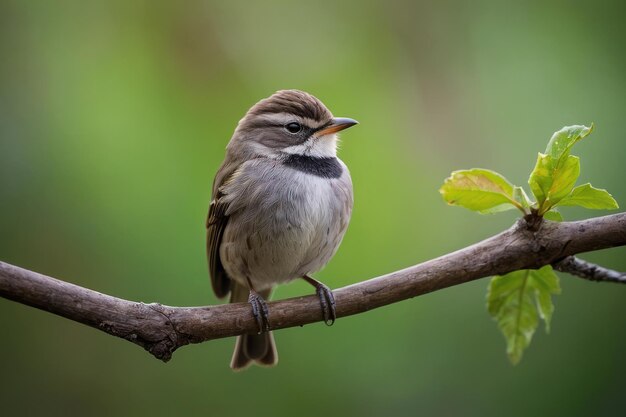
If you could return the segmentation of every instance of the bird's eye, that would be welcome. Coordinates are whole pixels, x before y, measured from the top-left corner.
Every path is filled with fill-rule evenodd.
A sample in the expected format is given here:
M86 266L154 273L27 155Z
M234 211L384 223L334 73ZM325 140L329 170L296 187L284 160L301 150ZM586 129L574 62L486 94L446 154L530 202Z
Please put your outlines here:
M298 123L296 122L293 122L286 124L285 127L287 131L293 134L300 132L302 130L302 126Z

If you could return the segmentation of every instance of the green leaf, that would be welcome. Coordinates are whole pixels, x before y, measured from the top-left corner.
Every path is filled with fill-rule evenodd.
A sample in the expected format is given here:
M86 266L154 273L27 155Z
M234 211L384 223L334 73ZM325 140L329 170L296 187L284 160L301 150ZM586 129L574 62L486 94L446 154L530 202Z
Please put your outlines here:
M552 221L559 222L563 221L563 218L561 214L555 209L551 209L543 214L544 219L550 220Z
M559 280L549 265L537 270L519 270L506 275L493 277L488 288L487 301L487 307L490 314L497 322L507 342L507 353L512 363L516 364L520 361L524 351L529 346L533 335L538 325L539 318L543 319L546 325L546 331L549 331L550 322L554 309L552 302L552 295L560 293Z
M529 184L533 193L537 199L539 214L542 215L571 192L580 173L580 161L578 157L570 155L562 159L562 162L556 163L550 155L543 154L539 153L536 165L529 179Z
M514 200L518 202L522 207L526 209L530 208L531 204L532 204L530 200L522 187L516 186L514 186L513 192L513 196Z
M582 125L566 126L553 134L548 144L544 154L540 153L535 167L529 178L530 187L537 200L538 210L540 215L546 212L571 191L580 172L580 164L578 159L569 155L571 149L573 145L587 136L593 131L593 123L590 128Z
M491 281L487 294L489 312L497 321L499 327L507 341L507 353L512 363L516 364L520 361L524 349L529 345L538 323L538 316L537 311L532 302L528 285L530 270L519 270L503 276L495 276Z
M566 126L554 133L549 142L546 149L545 154L549 155L556 164L562 163L564 159L568 156L573 145L587 136L593 131L594 126L592 122L590 127L580 125Z
M574 188L571 193L558 202L558 205L565 206L579 206L590 209L617 209L618 205L614 198L606 190L595 188L588 183Z
M537 270L531 270L530 279L532 280L531 287L535 288L535 298L539 315L544 322L546 333L549 333L551 320L554 310L554 306L552 302L552 295L556 295L561 293L561 290L558 276L554 272L550 265L547 265Z
M469 170L462 170L453 172L450 177L446 179L443 185L439 190L445 200L448 204L461 206L476 211L483 213L492 213L517 208L523 211L520 204L513 197L513 187L504 177L497 173L486 169L471 169Z
M528 181L531 191L535 197L540 207L547 198L547 190L549 189L551 177L551 168L552 164L551 157L545 154L538 153L537 161Z
M562 165L555 169L553 173L552 184L548 192L548 200L551 206L556 202L559 201L570 193L574 186L580 174L580 160L578 157L569 155L564 161Z

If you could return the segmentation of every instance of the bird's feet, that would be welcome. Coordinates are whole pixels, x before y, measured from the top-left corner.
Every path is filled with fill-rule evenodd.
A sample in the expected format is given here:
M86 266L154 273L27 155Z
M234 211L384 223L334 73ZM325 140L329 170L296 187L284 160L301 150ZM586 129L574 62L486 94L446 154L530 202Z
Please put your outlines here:
M260 295L255 291L250 289L248 301L252 308L252 313L256 321L258 326L259 334L267 332L270 330L269 317L269 310L267 304L261 295Z
M316 288L316 292L319 298L323 316L324 321L327 326L332 326L336 319L336 315L335 300L332 291L329 287L322 283L308 276L304 276L303 278L312 285Z
M335 299L333 294L329 287L325 285L320 283L321 285L316 288L316 292L320 300L320 304L322 309L324 321L327 326L332 326L336 319Z

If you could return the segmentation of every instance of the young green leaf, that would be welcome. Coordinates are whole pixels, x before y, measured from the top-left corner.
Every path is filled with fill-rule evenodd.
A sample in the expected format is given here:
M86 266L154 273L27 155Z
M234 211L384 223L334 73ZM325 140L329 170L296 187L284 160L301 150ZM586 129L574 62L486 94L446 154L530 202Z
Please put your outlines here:
M529 178L530 187L537 200L539 215L542 215L557 203L571 191L580 172L580 164L578 159L569 155L571 149L574 144L589 135L593 129L593 123L590 127L579 125L567 126L554 133L549 142L544 154L540 153L535 167Z
M554 310L554 306L552 302L552 295L556 295L561 293L561 290L558 277L549 264L537 270L531 270L530 279L532 280L531 287L535 288L535 298L539 315L544 322L546 333L549 333L551 320Z
M523 188L518 186L514 186L513 191L513 198L525 209L529 209L532 203L525 192Z
M581 185L573 189L570 194L563 198L557 205L566 206L579 206L590 209L617 209L618 205L614 198L606 190L594 188L589 182L588 184Z
M451 205L458 205L476 211L483 213L492 213L517 208L523 211L522 205L513 198L513 186L502 176L496 172L484 169L471 169L452 172L450 177L446 179L443 185L439 190L446 202Z
M590 127L580 125L566 126L553 134L547 146L545 154L549 155L555 163L557 165L563 162L564 159L567 158L572 147L575 143L583 139L593 131L594 126L592 122Z
M495 276L491 281L488 289L487 300L488 311L497 322L499 327L507 341L507 353L512 363L516 364L520 361L524 351L529 345L538 324L539 316L543 319L546 325L546 331L548 331L554 308L552 302L551 295L560 293L559 281L549 265L537 270L525 270L515 271L503 276Z
M528 285L530 270L520 270L505 275L492 278L488 291L488 311L496 320L507 342L507 353L512 363L517 364L521 359L524 349L529 345L538 323L538 314L528 290Z
M537 201L538 206L541 206L547 198L548 190L551 184L551 169L552 163L551 158L549 155L538 153L536 164L529 178L528 183L534 196Z
M571 192L580 173L580 161L578 157L570 155L564 158L557 164L550 155L539 153L536 165L529 179L529 184L533 193L537 199L539 215L542 215Z
M563 221L563 217L556 209L552 209L544 213L543 218L549 220L559 222Z
M553 171L552 184L548 191L548 201L551 207L571 192L580 174L580 160L577 156L568 155L561 164Z

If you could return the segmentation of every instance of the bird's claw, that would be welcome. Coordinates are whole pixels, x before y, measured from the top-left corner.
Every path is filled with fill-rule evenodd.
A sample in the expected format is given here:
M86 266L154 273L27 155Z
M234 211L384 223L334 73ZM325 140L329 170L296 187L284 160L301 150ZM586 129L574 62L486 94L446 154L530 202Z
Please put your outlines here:
M319 298L325 324L328 326L332 326L336 319L336 312L334 295L333 294L329 287L321 283L316 287L316 292Z
M258 329L259 334L267 332L270 330L269 317L269 310L267 304L263 298L259 294L254 291L250 291L248 301L251 306L253 315L257 323Z

